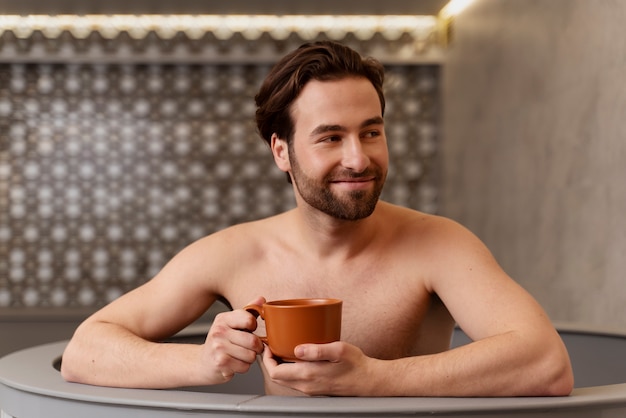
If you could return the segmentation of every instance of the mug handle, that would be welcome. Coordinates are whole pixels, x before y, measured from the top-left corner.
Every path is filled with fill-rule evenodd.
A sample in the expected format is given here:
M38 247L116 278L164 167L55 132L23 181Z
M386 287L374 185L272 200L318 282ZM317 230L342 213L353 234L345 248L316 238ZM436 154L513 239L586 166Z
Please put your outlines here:
M251 305L246 305L243 309L255 316L255 318L259 317L260 315L263 320L263 307L259 305L255 304L249 304Z
M259 305L253 304L249 304L251 305L246 305L243 309L247 311L252 314L257 319L260 315L263 320L263 307ZM263 343L267 345L268 344L267 337L268 336L259 336L259 337Z

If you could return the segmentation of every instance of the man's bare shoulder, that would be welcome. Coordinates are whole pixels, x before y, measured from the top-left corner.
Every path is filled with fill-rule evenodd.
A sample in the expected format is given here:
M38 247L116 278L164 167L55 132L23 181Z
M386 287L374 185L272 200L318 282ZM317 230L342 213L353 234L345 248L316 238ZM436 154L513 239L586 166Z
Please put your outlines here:
M442 235L463 233L466 229L461 225L453 220L440 215L430 214L413 209L384 202L381 202L381 218L386 225L396 230L395 233L402 233L417 238L423 239L431 236L434 238Z
M223 257L223 261L232 257L240 260L243 258L250 260L256 257L260 257L266 252L270 245L280 238L281 234L279 232L285 230L284 225L288 215L284 213L263 219L233 225L206 236L194 243L191 247L196 247L195 251L210 254L213 261L218 257Z
M439 269L446 265L445 260L465 258L473 258L479 255L489 257L489 252L483 243L468 229L454 220L440 215L429 214L398 206L386 204L381 218L383 224L388 225L389 239L396 255L401 258L419 261L421 265Z

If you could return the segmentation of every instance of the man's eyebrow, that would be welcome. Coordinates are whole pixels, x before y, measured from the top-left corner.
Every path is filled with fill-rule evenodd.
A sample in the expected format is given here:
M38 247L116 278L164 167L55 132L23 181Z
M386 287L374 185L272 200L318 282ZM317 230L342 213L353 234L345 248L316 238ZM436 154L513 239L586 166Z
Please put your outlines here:
M314 136L326 133L327 132L338 132L347 131L347 128L341 125L323 124L318 126L311 132L310 136ZM364 128L373 125L379 125L384 123L383 117L376 117L370 118L361 123L360 128Z
M326 133L327 132L345 131L348 130L344 127L340 125L319 125L311 132L310 136L314 136Z
M379 125L384 124L384 120L382 117L379 116L365 120L361 125L361 129L362 128L373 125Z

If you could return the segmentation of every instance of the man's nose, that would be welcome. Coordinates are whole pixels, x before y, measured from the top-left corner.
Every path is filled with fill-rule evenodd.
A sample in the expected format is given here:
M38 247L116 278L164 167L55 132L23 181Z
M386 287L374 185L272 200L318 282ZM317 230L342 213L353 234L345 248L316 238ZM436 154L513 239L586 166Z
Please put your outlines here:
M359 139L352 139L344 141L343 152L342 165L346 168L358 173L365 171L370 163L370 159L365 151L363 145Z

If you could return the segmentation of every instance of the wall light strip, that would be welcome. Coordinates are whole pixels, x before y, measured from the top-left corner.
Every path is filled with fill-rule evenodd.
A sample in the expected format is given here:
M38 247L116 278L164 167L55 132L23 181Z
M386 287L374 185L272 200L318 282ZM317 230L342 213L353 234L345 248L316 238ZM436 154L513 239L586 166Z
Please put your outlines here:
M0 15L0 37L5 32L11 32L18 38L27 39L36 31L40 31L46 38L56 38L66 31L72 34L75 38L84 39L95 31L105 38L112 39L125 32L134 39L142 39L152 32L162 39L170 39L182 32L191 39L199 39L207 33L211 33L220 40L227 40L237 33L249 40L255 40L267 33L276 40L286 39L291 33L297 33L303 40L314 39L322 33L332 39L341 40L350 32L359 40L368 40L378 33L388 40L397 40L405 33L416 39L425 39L437 29L437 16L385 15L193 15L4 15Z
M459 14L469 6L474 0L450 0L450 2L443 7L439 14L440 18L445 19L453 17Z

